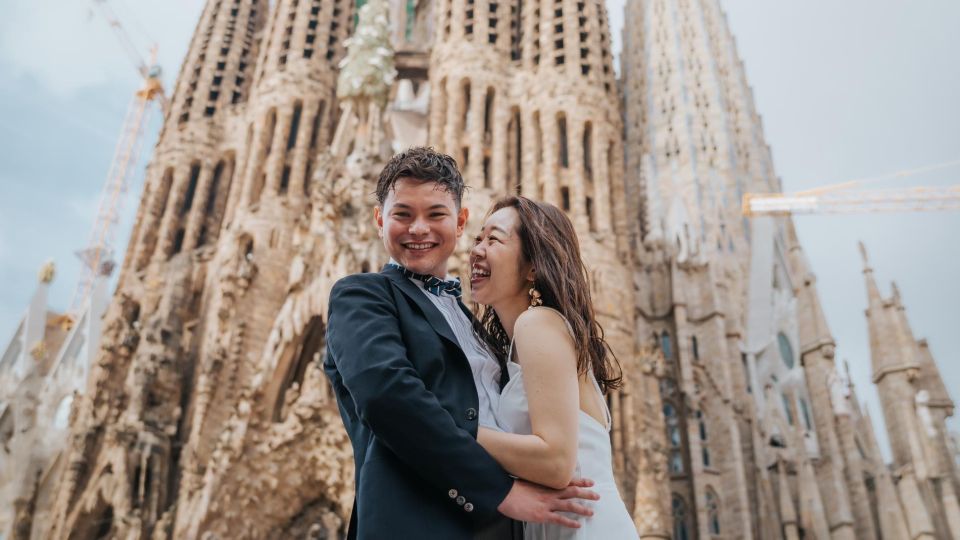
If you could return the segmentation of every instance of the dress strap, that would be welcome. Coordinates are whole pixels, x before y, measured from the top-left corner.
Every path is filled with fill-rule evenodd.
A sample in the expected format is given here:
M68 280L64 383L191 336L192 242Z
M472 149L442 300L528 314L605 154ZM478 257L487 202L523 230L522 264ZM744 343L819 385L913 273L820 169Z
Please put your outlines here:
M604 395L592 370L590 372L590 378L593 383L594 387L597 391L597 394L601 401L604 412L606 422L605 423L606 430L609 432L612 427L612 416L608 405Z

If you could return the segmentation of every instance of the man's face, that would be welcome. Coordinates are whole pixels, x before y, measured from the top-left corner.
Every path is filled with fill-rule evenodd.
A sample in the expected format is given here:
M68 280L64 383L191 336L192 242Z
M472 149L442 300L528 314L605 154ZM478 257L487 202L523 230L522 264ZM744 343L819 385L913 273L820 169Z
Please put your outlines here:
M445 191L436 182L424 182L408 178L400 178L388 193L382 207L376 207L374 213L380 235L387 251L394 260L413 272L445 278L447 271L447 261L455 249L457 240L463 232L468 216L467 208L457 209L453 195Z

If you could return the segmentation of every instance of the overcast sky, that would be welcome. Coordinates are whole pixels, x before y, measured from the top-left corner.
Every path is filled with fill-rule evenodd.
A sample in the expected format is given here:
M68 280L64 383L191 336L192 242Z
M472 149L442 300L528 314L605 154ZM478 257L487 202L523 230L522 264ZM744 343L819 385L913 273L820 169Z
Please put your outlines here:
M863 0L786 2L723 0L774 156L774 163L787 192L960 159L960 1ZM58 274L49 301L54 309L66 308L80 271L73 254L86 242L127 105L139 78L105 21L84 0L31 0L6 2L0 26L0 232L0 340L11 336L35 287L37 270L48 258L57 262ZM960 398L960 308L960 240L960 213L944 213L797 217L801 241L815 272L827 318L838 344L837 357L848 360L858 392L879 423L882 416L870 375L869 348L863 311L867 302L856 241L865 241L883 293L888 295L890 280L898 282L916 337L926 337L954 400ZM145 56L150 42L157 42L168 89L172 84L203 4L202 0L110 0ZM960 184L960 166L882 186ZM142 162L118 232L120 245L126 242L142 181ZM611 0L609 6L615 52L620 48L624 0ZM160 122L154 117L145 149L151 148ZM884 430L877 429L884 450L888 451ZM955 417L950 426L960 429Z

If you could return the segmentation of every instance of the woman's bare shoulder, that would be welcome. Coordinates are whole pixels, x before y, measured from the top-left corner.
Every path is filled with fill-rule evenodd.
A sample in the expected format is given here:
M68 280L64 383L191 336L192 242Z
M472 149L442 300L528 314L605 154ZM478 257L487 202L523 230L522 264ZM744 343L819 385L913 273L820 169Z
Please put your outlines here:
M544 307L531 307L522 313L518 318L515 326L518 337L521 330L561 330L567 334L567 323L565 318L555 309Z

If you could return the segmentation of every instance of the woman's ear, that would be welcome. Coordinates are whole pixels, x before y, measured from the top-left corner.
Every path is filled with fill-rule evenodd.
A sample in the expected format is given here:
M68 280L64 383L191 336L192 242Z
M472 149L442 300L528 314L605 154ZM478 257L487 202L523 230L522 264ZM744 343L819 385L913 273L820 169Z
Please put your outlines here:
M535 282L536 278L536 272L535 270L532 266L529 271L527 273L526 280L530 282L531 284Z

